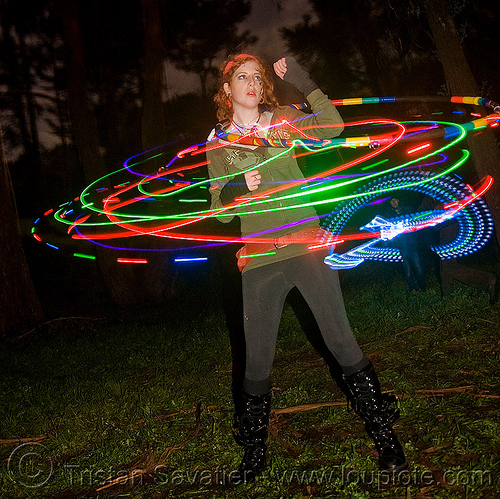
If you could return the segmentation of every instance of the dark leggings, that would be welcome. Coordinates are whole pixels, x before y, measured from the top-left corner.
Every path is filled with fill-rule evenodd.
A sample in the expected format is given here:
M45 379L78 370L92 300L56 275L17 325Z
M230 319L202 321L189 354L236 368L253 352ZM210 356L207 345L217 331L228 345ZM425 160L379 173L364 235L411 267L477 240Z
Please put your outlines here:
M409 291L411 291L419 288L422 290L426 289L426 285L425 272L419 250L415 248L410 250L400 250L403 262L403 266L404 276L408 286Z
M244 389L249 392L258 395L265 393L271 388L270 376L274 358L278 330L285 300L288 294L294 287L298 289L309 306L315 318L327 347L336 359L345 373L354 372L364 367L368 362L358 345L350 327L345 309L337 271L332 270L323 263L324 256L322 252L312 253L256 268L243 273L243 292L244 322L246 349L246 363Z

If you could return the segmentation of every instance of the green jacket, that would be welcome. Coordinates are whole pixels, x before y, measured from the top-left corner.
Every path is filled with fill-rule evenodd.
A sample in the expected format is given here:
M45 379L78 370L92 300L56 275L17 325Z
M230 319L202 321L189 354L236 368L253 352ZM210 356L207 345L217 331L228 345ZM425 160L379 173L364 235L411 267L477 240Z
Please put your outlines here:
M292 148L234 145L227 146L207 151L208 170L211 180L211 208L216 209L221 208L222 204L219 198L222 188L237 175L250 169L257 169L262 177L259 188L244 197L256 198L264 192L304 178L295 158L296 149ZM222 222L228 222L236 215L240 217L242 237L250 241L254 238L259 237L271 240L300 230L307 227L319 227L316 211L312 206L299 206L308 200L307 195L285 199L276 198L300 192L304 183L270 195L271 196L249 206L245 204L224 212L217 217ZM343 121L336 108L324 93L317 89L306 96L313 113L309 114L289 107L277 107L270 117L271 126L287 120L308 135L319 139L334 138L343 131L343 126L329 127L329 125L342 125ZM307 244L293 244L273 250L273 254L267 256L251 258L244 271L307 253ZM304 138L290 126L285 124L269 128L267 138L297 139ZM209 138L214 138L214 130ZM219 138L219 143L225 142Z

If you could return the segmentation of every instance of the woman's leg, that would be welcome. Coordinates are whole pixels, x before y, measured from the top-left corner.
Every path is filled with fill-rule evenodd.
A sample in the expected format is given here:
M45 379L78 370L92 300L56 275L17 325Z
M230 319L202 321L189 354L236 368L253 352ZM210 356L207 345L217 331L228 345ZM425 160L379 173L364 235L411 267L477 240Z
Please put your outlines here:
M351 330L345 309L337 272L333 271L323 264L323 255L314 254L301 257L295 262L289 261L289 266L286 273L289 279L293 278L296 285L310 306L327 345L341 366L348 399L358 415L364 420L367 432L374 442L379 455L379 465L381 470L394 473L404 469L407 465L404 452L392 428L399 417L399 411L391 407L396 398L382 393L377 376L372 364L362 353Z
M318 252L287 260L282 264L286 264L285 272L289 285L297 287L313 313L326 345L335 357L344 370L349 370L352 366L363 367L367 362L352 332L345 308L339 280L338 273L324 264L324 256L322 252Z
M243 297L244 323L246 350L246 364L244 384L244 390L255 395L260 395L269 391L271 387L270 376L275 353L277 334L285 300L288 293L293 286L284 277L282 270L282 262L273 264L251 270L243 274L242 278L243 284Z
M280 262L251 270L243 274L243 299L246 352L246 365L240 401L241 406L236 408L234 431L236 441L244 447L244 454L237 474L233 476L233 483L249 483L266 467L266 460L268 428L272 394L270 377L275 351L276 339L285 298L291 288L283 278Z

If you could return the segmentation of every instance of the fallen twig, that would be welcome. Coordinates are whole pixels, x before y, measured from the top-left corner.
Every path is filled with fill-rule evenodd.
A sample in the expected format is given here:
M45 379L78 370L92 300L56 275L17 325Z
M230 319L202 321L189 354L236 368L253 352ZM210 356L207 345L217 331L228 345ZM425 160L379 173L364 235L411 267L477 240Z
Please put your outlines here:
M179 411L174 413L163 415L156 416L152 418L142 419L134 423L134 426L140 426L148 422L152 422L170 418L175 416L189 414L197 412L198 408L194 406L194 408ZM215 404L211 406L206 406L205 409L214 410L218 408Z
M329 402L313 404L307 404L295 406L279 409L274 409L270 412L275 415L283 414L287 414L299 412L303 412L311 410L325 407L340 406L346 406L348 402L344 401L340 401L338 402Z
M444 443L431 447L428 448L421 451L422 453L427 454L433 453L442 449L447 448L453 445L452 442L444 442Z
M297 451L286 442L278 435L278 431L273 427L275 426L271 425L269 427L269 432L294 458L298 458L301 452Z
M42 327L44 327L52 323L57 322L68 320L81 320L94 321L105 320L105 318L97 317L61 317L53 319L44 322L29 330L19 336L15 337L12 341L17 341L22 339L26 336L38 330Z
M482 398L487 398L500 399L500 395L494 395L487 393L483 393L485 392L477 394L472 394L473 397Z
M0 445L8 446L13 445L18 445L26 443L38 443L48 438L47 436L40 436L36 437L17 438L11 439L0 439Z
M464 392L473 388L473 385L465 385L467 386L454 387L438 389L423 389L415 390L415 393L425 395L437 395L449 393L459 393Z
M136 478L152 472L157 467L165 464L165 462L172 452L182 448L197 436L200 430L200 418L202 409L200 402L194 410L195 414L195 424L189 436L183 441L168 447L157 460L154 452L150 452L146 465L141 468L134 467L127 475L110 480L95 491L98 492L108 489L115 486L126 486L128 483L133 484ZM175 414L184 413L189 413L194 411L188 410L190 411L182 411Z
M403 346L406 344L403 342L399 342L401 343L397 343L385 348L378 350L374 352L368 353L366 357L371 358L386 352L392 350L396 349L401 346Z
M412 332L417 331L427 330L432 329L431 327L423 326L411 326L411 327L404 329L404 330L394 334L396 335L394 336L398 336L403 334Z

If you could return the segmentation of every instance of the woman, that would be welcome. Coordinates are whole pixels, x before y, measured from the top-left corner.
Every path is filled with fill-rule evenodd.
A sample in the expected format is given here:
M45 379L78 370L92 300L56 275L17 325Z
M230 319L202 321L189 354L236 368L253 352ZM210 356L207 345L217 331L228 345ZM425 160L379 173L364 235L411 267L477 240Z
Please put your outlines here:
M316 211L310 206L298 206L297 198L289 195L300 193L304 178L293 155L293 147L267 147L259 145L259 139L305 139L333 138L343 131L343 122L336 108L304 71L292 58L283 58L274 63L274 72L282 79L296 86L306 97L311 109L311 114L277 104L271 79L260 59L247 53L228 58L221 68L221 85L215 98L220 122L210 135L207 156L211 187L212 208L216 209L220 221L227 222L235 215L240 217L242 237L249 242L238 252L238 265L242 271L246 364L242 392L236 402L234 435L237 442L244 447L244 455L235 481L250 482L264 469L266 462L266 443L272 392L270 378L279 324L285 299L290 290L296 286L314 314L326 345L341 366L349 400L357 413L364 419L368 434L375 440L381 470L396 472L406 467L406 459L392 427L399 416L398 411L390 407L395 398L383 395L372 364L362 353L353 335L346 315L337 272L326 268L323 262L325 254L307 249L320 230ZM254 144L245 142L255 137Z

